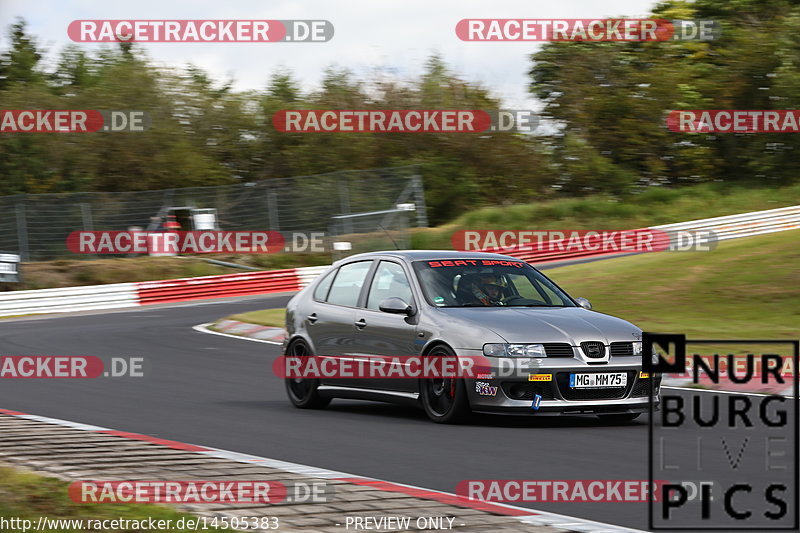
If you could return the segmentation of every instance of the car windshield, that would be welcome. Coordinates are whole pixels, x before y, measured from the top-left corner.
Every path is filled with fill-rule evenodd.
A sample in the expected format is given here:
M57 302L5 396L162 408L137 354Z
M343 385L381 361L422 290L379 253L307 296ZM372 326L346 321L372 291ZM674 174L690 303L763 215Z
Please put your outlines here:
M546 277L523 261L485 259L447 260L414 261L414 268L428 302L439 307L476 307L497 306L520 307L575 307L576 305L565 293Z

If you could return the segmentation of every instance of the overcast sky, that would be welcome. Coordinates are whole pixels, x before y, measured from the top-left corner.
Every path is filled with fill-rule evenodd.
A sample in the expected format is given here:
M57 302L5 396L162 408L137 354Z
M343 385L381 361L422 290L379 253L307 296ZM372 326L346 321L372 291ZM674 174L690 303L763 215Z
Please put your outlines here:
M377 70L402 78L419 75L427 57L438 52L457 74L466 79L483 83L510 108L535 109L535 103L527 93L529 55L540 47L537 43L491 42L463 42L455 36L455 24L462 18L577 18L644 17L657 2L649 0L396 0L391 2L378 0L152 0L0 0L1 47L7 47L6 29L19 15L27 20L30 30L49 51L48 59L70 42L65 31L72 20L88 19L326 19L333 23L336 36L328 43L154 43L143 45L150 57L160 65L181 66L190 62L210 72L216 79L233 78L237 89L263 89L272 71L279 67L289 67L307 90L318 87L324 67L334 64L346 67L365 80ZM86 50L96 50L100 44L80 44Z

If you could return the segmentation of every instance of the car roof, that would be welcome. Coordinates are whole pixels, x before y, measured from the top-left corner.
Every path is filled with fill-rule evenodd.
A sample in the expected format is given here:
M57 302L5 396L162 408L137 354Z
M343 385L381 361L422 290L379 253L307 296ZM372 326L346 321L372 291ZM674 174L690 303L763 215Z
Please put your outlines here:
M392 257L402 259L409 262L413 261L467 259L495 259L500 260L523 261L518 258L500 254L481 252L465 252L449 250L390 250L364 253L350 256L336 262L339 263L343 261L372 259L384 257Z

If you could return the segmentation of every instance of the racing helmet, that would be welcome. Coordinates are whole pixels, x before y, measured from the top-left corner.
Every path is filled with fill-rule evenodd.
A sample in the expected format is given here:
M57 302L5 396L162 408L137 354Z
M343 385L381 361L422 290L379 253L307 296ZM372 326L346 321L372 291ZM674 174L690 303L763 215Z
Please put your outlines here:
M486 305L492 305L501 301L505 294L505 289L507 285L503 277L490 273L486 274L481 274L477 276L473 284L472 291L474 296L480 301Z

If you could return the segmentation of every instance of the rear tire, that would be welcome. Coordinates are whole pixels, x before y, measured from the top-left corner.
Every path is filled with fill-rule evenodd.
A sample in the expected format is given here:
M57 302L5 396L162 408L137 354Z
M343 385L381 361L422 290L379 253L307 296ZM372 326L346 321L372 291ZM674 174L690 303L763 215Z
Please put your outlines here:
M642 413L620 413L616 414L609 414L597 415L601 421L614 424L617 423L623 423L632 421L639 417Z
M331 402L331 398L321 397L318 390L319 380L315 379L291 378L285 378L285 384L288 396L290 401L295 407L303 409L320 409L325 407ZM313 355L308 345L305 341L299 339L292 342L287 349L286 356L305 357L310 357Z
M466 388L463 379L451 378L438 378L434 379L420 379L420 400L427 415L433 422L445 424L454 424L463 422L471 411L469 405ZM456 357L455 353L447 346L437 346L427 356L450 357Z

